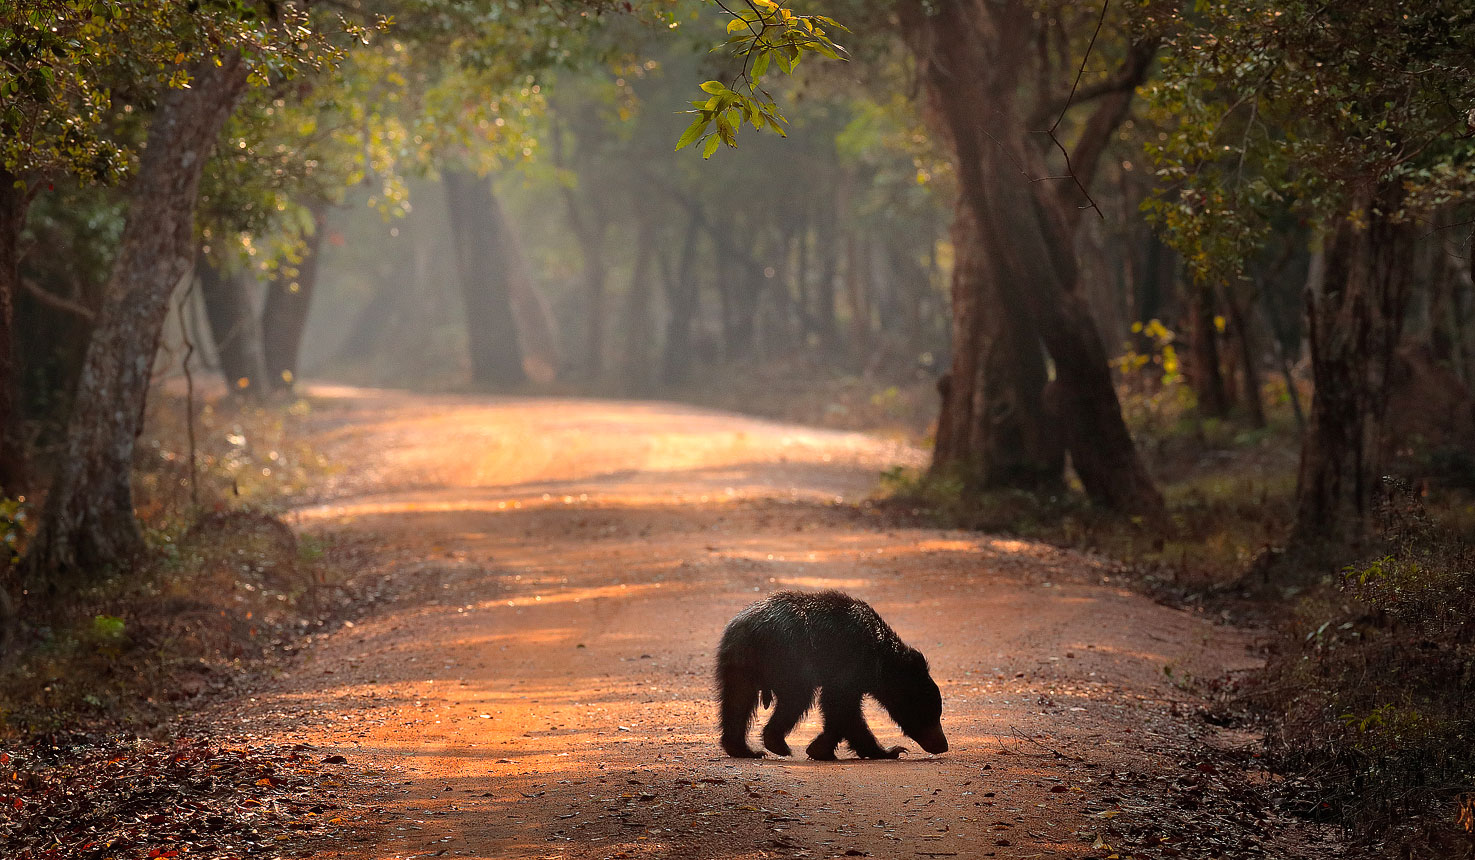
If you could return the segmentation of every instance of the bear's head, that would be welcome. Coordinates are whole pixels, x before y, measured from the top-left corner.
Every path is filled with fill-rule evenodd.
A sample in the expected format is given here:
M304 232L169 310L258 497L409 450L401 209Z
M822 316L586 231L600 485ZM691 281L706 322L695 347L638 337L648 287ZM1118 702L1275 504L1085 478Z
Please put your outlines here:
M948 742L940 724L942 705L940 690L931 677L925 657L917 649L907 648L893 672L889 673L877 699L905 734L915 740L927 753L938 754L948 751Z

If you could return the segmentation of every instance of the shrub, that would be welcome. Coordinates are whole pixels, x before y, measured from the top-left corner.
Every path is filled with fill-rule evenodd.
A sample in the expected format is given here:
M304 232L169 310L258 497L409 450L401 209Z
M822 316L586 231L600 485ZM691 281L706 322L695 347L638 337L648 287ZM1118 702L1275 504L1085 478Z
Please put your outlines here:
M1257 698L1273 720L1268 740L1274 763L1292 777L1290 795L1294 811L1340 823L1365 835L1401 842L1417 830L1422 836L1403 845L1405 856L1457 857L1475 853L1475 828L1469 794L1475 787L1475 556L1475 548L1430 523L1416 497L1395 485L1382 506L1385 536L1383 555L1343 570L1334 593L1307 600L1271 662Z

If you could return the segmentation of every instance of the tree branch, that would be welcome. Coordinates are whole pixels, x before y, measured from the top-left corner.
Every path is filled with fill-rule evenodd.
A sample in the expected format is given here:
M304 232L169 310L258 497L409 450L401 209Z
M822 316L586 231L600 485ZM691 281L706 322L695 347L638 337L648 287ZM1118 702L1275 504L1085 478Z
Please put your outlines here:
M1126 59L1116 73L1105 80L1075 90L1074 94L1040 103L1028 119L1028 128L1042 128L1070 107L1082 105L1105 96L1132 91L1144 81L1146 69L1155 55L1160 40L1156 36L1146 41L1132 44ZM1136 53L1143 48L1147 50L1146 63L1138 69Z
M94 310L76 301L59 296L43 288L27 278L22 278L20 282L23 289L36 300L49 307L73 314L91 322L95 317Z
M1127 116L1136 87L1145 79L1159 45L1159 40L1155 37L1144 41L1133 43L1115 79L1125 82L1096 106L1078 138L1067 164L1076 179L1076 185L1090 202L1089 189L1100 164L1101 158L1113 135ZM1050 131L1052 140L1064 151L1064 147L1054 137L1053 125ZM1062 198L1072 192L1063 187L1059 192ZM1066 206L1066 210L1077 211L1080 206Z

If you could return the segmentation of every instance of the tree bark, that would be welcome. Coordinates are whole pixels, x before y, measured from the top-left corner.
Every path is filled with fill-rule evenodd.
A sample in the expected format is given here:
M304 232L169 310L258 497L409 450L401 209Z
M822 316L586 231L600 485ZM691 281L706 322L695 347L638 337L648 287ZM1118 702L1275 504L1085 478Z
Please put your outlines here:
M21 495L26 490L27 476L26 460L20 423L16 351L14 333L14 298L19 289L19 240L28 207L28 194L16 184L18 178L0 168L0 498Z
M233 396L249 399L264 396L268 374L264 355L261 320L253 305L250 294L251 273L244 266L222 267L202 251L197 255L195 270L218 363L228 390Z
M999 269L992 265L988 244L980 234L976 209L960 200L956 208L952 237L956 255L952 277L953 329L952 366L938 387L943 397L930 472L959 478L968 492L1000 488L1047 489L1061 486L1065 451L1055 417L1047 413L1043 394L1048 378L1044 352L1031 326L1015 324L1025 313L998 282Z
M1328 241L1321 272L1313 272L1306 291L1307 317L1314 390L1298 474L1296 518L1290 541L1292 548L1309 549L1355 541L1364 535L1380 475L1389 379L1401 335L1409 293L1410 254L1414 233L1409 224L1393 224L1381 213L1397 209L1394 191L1360 208L1367 222L1361 226L1350 219L1338 224Z
M952 368L938 436L949 444L934 452L933 470L951 469L961 435L998 440L990 444L1001 461L1028 464L1017 479L1037 485L1055 463L1040 454L1053 448L1032 417L1047 414L1046 426L1060 427L1075 470L1087 494L1099 505L1157 515L1163 502L1138 455L1122 417L1105 349L1082 295L1071 235L1080 212L1074 185L1064 192L1027 177L1048 175L1039 149L1026 144L1027 131L1015 103L1021 70L1027 68L1035 16L1029 4L963 0L933 6L906 0L899 7L903 28L921 65L921 81L929 101L929 115L951 145L958 171L959 209L977 222L961 232L978 246L956 252L976 272L954 281L955 320ZM1100 104L1076 150L1087 157L1071 163L1087 183L1105 146L1097 137L1108 136L1124 115L1131 87ZM1056 377L1046 394L1028 368L1042 342L1053 363ZM1000 337L1014 337L1019 356L1004 367L973 352L986 345L995 349ZM1139 80L1147 67L1140 51L1130 57ZM977 473L977 462L962 466Z
M458 273L466 306L468 338L473 383L516 386L526 380L511 299L513 279L530 279L518 242L488 180L466 171L449 169L443 172Z
M302 338L305 331L318 272L321 247L326 231L327 203L314 203L310 208L314 225L312 233L306 237L302 260L296 266L295 276L287 277L279 269L268 284L261 320L262 338L267 384L270 391L291 391L299 375L299 360Z
M172 291L189 274L194 254L194 213L201 170L246 85L248 69L240 53L232 52L194 64L190 88L167 90L155 111L137 175L129 190L129 204L123 234L88 348L56 471L37 532L23 563L23 577L39 587L66 573L98 572L124 561L145 547L133 509L131 479L135 439L140 429L153 362Z

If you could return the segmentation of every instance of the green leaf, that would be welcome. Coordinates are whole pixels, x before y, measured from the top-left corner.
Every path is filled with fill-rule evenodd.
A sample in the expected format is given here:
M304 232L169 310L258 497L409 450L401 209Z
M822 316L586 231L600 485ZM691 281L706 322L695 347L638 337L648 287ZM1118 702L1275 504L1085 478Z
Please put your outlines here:
M709 158L714 154L721 142L716 135L711 135L707 140L703 148L702 156L705 160Z
M700 139L710 122L710 116L703 114L691 123L678 140L675 149L679 151Z

